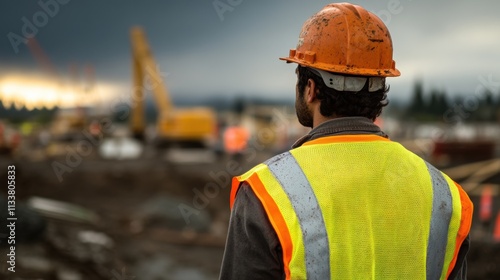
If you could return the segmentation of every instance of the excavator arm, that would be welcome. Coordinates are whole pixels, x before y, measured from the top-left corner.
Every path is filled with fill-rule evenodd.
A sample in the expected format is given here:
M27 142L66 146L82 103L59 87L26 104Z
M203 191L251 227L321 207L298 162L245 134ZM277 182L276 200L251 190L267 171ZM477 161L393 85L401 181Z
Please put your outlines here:
M132 102L131 125L133 135L137 138L143 138L145 126L144 111L144 90L152 90L159 115L166 114L174 109L170 99L169 92L165 86L157 66L152 55L143 30L139 27L133 27L131 31L132 58L133 80L134 86L132 90ZM146 76L150 79L149 83L145 84Z

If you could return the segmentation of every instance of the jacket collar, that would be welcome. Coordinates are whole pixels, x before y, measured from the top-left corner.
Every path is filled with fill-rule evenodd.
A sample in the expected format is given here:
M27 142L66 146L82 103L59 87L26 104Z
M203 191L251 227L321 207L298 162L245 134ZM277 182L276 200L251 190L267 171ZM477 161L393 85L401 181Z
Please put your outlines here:
M298 139L292 146L292 148L296 148L300 146L309 141L314 140L318 138L329 136L340 135L350 135L369 134L373 134L387 138L389 137L376 125L369 119L364 117L343 117L326 121L313 129L306 135Z

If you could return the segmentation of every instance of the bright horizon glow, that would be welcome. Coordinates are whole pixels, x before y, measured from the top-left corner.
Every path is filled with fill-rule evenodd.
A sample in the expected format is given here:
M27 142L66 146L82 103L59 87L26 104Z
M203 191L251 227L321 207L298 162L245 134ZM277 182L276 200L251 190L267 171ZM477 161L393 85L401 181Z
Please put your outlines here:
M116 97L119 91L119 86L107 83L97 83L90 89L85 89L80 85L78 86L64 83L53 78L37 75L10 74L0 77L0 99L6 108L14 107L18 110L24 106L29 110L45 108L50 109L55 107L64 108L91 106L101 105Z

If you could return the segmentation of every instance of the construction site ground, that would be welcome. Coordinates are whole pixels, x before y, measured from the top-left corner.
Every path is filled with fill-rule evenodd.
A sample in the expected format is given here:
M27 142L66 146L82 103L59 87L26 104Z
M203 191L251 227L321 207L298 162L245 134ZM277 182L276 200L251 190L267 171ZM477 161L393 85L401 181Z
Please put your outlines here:
M6 247L2 247L0 279L76 279L156 280L169 279L217 279L222 258L229 214L229 178L272 156L271 152L247 154L237 159L222 155L200 162L176 162L169 159L167 154L152 152L148 156L132 160L104 160L93 154L87 156L58 179L54 169L54 162L67 164L65 156L31 161L24 159L1 158L0 169L7 171L7 165L14 164L16 168L16 205L20 207L36 197L71 203L95 213L98 218L94 220L83 217L46 217L47 225L42 235L33 241L16 245L16 273L7 272ZM494 224L476 225L475 236L469 254L469 279L500 279L500 244L491 242L490 230ZM6 182L6 172L2 172L1 180ZM182 210L189 218L189 222L181 215ZM497 208L499 202L497 197L495 201ZM474 197L476 204L479 198Z

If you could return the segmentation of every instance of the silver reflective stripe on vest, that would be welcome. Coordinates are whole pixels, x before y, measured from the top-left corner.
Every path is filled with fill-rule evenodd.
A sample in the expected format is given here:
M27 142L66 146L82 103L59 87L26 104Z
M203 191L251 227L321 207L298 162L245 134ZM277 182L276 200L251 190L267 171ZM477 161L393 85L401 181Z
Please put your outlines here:
M433 166L426 162L427 167L431 177L433 190L432 212L429 237L427 251L427 258L426 262L427 268L427 279L440 279L443 268L448 239L448 229L452 214L452 199L450 189L447 182L439 170L438 170Z
M305 256L307 279L319 279L321 280L330 279L330 258L328 237L320 206L310 184L302 170L293 156L287 152L266 162L271 172L280 184L287 195L294 209L300 223L305 251Z

